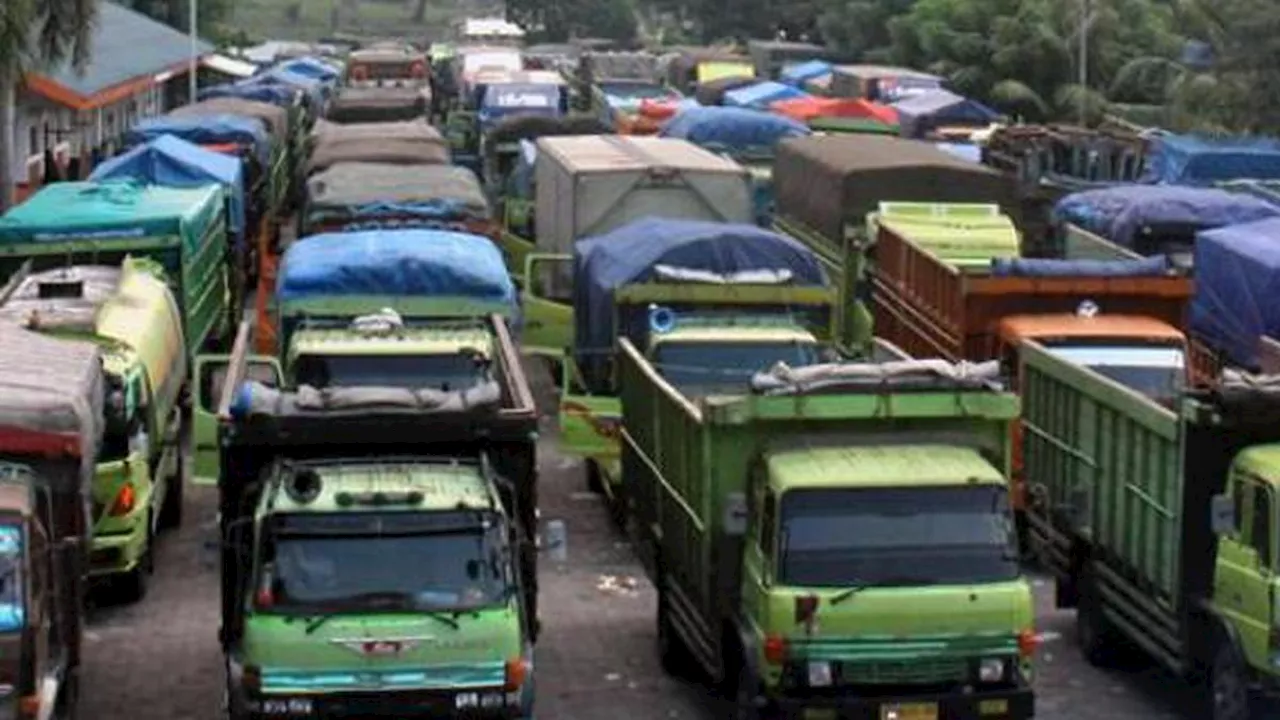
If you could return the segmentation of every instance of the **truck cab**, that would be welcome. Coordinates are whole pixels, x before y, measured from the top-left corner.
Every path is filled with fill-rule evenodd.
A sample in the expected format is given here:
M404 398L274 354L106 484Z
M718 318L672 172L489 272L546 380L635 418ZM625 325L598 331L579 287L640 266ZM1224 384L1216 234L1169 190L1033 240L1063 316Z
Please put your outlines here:
M760 627L759 656L748 659L762 670L760 679L771 696L796 699L807 694L830 695L860 684L869 696L896 685L972 686L982 697L979 716L1024 717L1025 708L1014 706L1032 679L1032 653L1036 645L1030 588L1019 569L1007 483L1001 471L976 450L948 445L856 446L827 445L769 450L751 467L742 579L743 613ZM908 705L896 706L901 717L943 717L922 709L914 716ZM884 654L884 637L895 638L892 660Z
M517 565L519 538L499 499L496 476L487 462L373 459L349 462L324 460L274 465L253 514L252 579L244 586L246 609L241 652L231 660L238 667L240 695L232 700L233 718L325 715L388 703L403 704L399 716L528 718L532 701L527 625Z

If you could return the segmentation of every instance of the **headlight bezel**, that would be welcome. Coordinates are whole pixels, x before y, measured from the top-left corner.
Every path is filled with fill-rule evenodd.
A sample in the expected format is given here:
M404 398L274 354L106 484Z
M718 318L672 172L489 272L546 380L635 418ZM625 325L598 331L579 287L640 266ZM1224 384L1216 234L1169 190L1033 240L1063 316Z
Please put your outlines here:
M809 687L819 688L832 687L835 683L834 671L833 664L828 661L810 661L806 663L806 680Z
M1002 682L1007 678L1011 664L1007 658L999 657L984 657L978 660L975 669L975 675L980 683L990 684Z

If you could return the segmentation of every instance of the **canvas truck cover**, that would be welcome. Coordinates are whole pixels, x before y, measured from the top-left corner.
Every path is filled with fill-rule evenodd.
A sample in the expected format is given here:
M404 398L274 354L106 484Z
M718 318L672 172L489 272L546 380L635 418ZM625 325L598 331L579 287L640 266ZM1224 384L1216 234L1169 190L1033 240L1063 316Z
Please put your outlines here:
M142 120L125 133L125 141L129 146L142 144L162 135L174 135L195 144L228 144L251 145L258 160L264 166L269 165L271 138L265 124L260 119L232 114L216 114L191 117L182 117L170 115Z
M1196 291L1191 304L1190 321L1192 332L1228 358L1232 364L1247 368L1257 368L1258 342L1261 336L1280 337L1280 236L1280 217L1255 222L1229 226L1201 232L1195 242Z
M583 55L580 61L589 75L590 80L597 83L603 80L632 80L655 81L657 77L657 66L656 59L652 54L645 52L588 52Z
M354 211L358 215L361 209L391 211L398 207L410 211L416 209L450 215L460 214L481 218L490 218L490 208L481 186L474 173L466 168L448 165L409 166L374 163L341 163L311 177L308 181L308 211L341 209Z
M805 81L811 80L832 73L833 64L822 60L811 60L783 68L779 75L779 81L797 87L801 87Z
M176 188L116 181L109 183L75 182L48 185L0 218L0 246L81 239L89 240L181 236L185 252L195 252L206 230L224 210L224 192L218 184L193 188Z
M198 96L200 100L205 100L217 98L239 98L272 104L284 107L288 107L294 104L300 92L295 88L239 82L213 86L201 89Z
M177 118L196 117L206 117L224 115L241 116L260 120L272 136L282 145L288 142L290 133L288 110L279 105L241 98L211 98L193 104L180 107L169 112L168 116Z
M131 180L146 184L185 188L199 187L213 183L221 184L226 188L229 208L229 225L238 240L242 240L245 232L245 193L242 162L237 158L202 148L177 137L166 135L154 139L123 154L105 161L96 167L88 179L92 182L102 182Z
M321 59L309 56L304 56L290 59L280 63L277 67L298 75L315 78L326 83L336 83L342 73L335 67Z
M808 96L808 93L793 86L773 81L765 81L733 89L724 93L722 104L735 107L750 107L764 109L774 102Z
M539 138L535 173L538 243L555 252L569 252L575 239L605 233L638 218L652 215L671 218L749 223L754 219L749 172L736 162L683 140L635 136L565 136Z
M830 238L841 239L846 223L862 228L867 214L876 210L881 202L996 203L1010 216L1017 217L1018 204L1014 180L996 171L961 159L924 142L878 135L816 136L782 141L777 148L772 178L779 213L803 223Z
M584 239L575 245L573 298L575 322L575 348L587 358L602 358L612 351L617 332L614 326L613 292L620 286L652 280L661 267L725 275L754 271L788 272L794 285L827 285L827 279L819 261L809 249L793 239L752 225L654 218L635 220L606 234Z
M517 295L502 254L490 240L481 236L440 230L400 230L324 234L312 236L291 245L282 257L277 286L277 298L282 302L314 297L344 296L460 297L517 307Z
M1280 179L1280 141L1270 138L1240 138L1218 139L1181 135L1163 135L1151 139L1151 147L1142 181L1182 185L1211 185L1218 182L1242 179L1271 180Z
M712 145L729 149L770 148L783 139L811 135L812 131L805 125L795 120L772 113L742 108L716 107L697 107L683 110L663 126L659 136L682 139L701 146Z
M408 121L425 116L429 110L428 97L422 89L409 87L343 87L336 93L327 110L328 120L340 122Z
M450 149L438 130L424 121L411 121L380 123L364 123L344 125L320 121L312 132L312 152L307 164L307 174L312 174L342 162L371 162L410 165L448 164L451 159Z
M699 83L694 87L693 94L697 103L707 106L723 106L726 93L737 88L751 86L759 83L756 78L746 75L727 75Z
M1071 223L1130 249L1139 232L1152 225L1192 227L1204 230L1280 216L1280 208L1254 197L1211 188L1146 185L1125 185L1084 191L1065 196L1056 203L1052 215L1053 224Z
M78 488L56 487L56 492L81 492L87 508L96 459L104 431L103 408L105 390L99 349L90 342L56 339L26 330L12 323L0 323L0 434L17 439L26 436L39 447L40 436L61 436L65 441L60 447L81 458L81 470ZM0 454L9 451L0 443Z
M996 111L974 100L940 89L907 97L891 106L898 113L901 132L905 137L922 138L933 129L948 125L986 125L997 120L1000 116Z

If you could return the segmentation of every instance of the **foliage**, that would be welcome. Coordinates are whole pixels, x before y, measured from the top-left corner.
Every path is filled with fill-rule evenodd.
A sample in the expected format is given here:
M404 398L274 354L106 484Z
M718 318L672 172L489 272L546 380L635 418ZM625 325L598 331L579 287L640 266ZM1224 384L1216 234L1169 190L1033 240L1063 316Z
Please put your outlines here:
M221 30L222 25L230 20L233 7L232 0L114 0L117 2L183 32L189 31L190 3L197 2L197 20L201 35L211 39L216 32Z
M529 41L533 43L564 42L572 38L606 38L621 41L630 41L636 38L638 30L637 9L630 0L510 0L506 3L508 19L529 30Z

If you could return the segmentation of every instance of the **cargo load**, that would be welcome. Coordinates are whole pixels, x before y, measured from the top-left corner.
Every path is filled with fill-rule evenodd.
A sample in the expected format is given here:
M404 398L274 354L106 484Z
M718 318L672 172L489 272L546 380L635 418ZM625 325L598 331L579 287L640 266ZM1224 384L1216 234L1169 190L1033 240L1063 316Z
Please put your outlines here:
M1280 270L1280 217L1224 227L1200 232L1195 242L1196 292L1191 308L1191 327L1196 336L1221 353L1231 364L1248 369L1257 369L1259 365L1259 340L1265 336L1280 337Z
M1141 181L1174 185L1209 186L1225 181L1242 180L1280 180L1280 141L1272 138L1213 138L1190 135L1162 134L1151 139L1152 148Z
M495 230L490 206L474 173L464 168L447 165L416 166L344 161L308 178L306 206L300 220L302 237L320 232L382 228L435 227L459 229L477 234L492 235Z
M429 94L418 88L410 87L342 87L335 95L327 107L326 117L328 121L338 123L374 123L408 121L425 117L429 111Z
M409 165L450 164L450 151L447 143L439 131L424 120L390 123L355 123L342 125L325 121L318 122L312 132L310 157L306 165L306 172L308 176L342 162L372 162Z
M944 90L939 89L913 94L890 105L898 114L901 133L905 137L922 139L943 128L967 127L983 128L1000 119L999 113L976 101Z
M785 138L809 136L812 132L808 127L792 119L768 112L743 108L715 107L697 107L683 110L665 124L659 133L660 137L683 139L700 146L724 151L731 154L758 153L772 155L774 146Z

